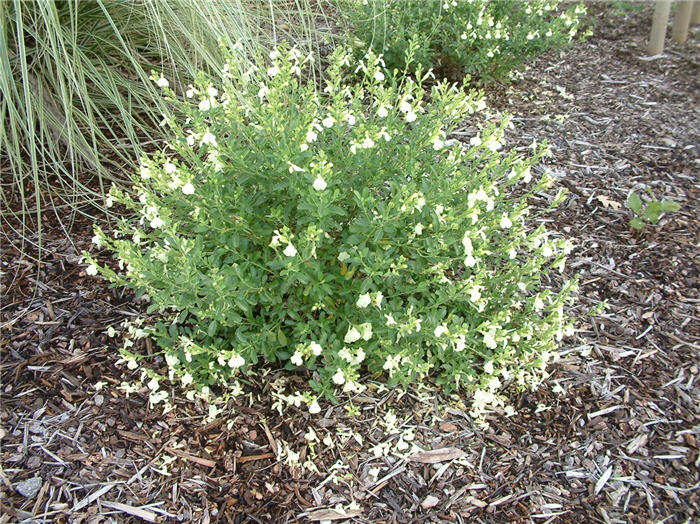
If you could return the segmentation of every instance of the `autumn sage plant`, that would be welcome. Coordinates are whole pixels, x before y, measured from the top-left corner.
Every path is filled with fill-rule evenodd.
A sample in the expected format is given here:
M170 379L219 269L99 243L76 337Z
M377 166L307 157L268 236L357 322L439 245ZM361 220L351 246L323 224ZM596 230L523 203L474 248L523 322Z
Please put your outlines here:
M524 387L540 382L558 344L572 326L563 309L577 284L566 280L557 290L544 285L544 276L563 269L572 243L533 225L535 217L527 198L551 186L549 176L535 177L531 167L546 150L540 146L530 159L503 152L501 140L506 121L484 124L461 144L450 133L468 118L476 123L485 106L476 91L467 93L443 81L424 88L429 73L419 71L417 79L385 75L381 57L370 53L356 63L344 49L329 57L324 88L316 90L305 72L309 59L295 49L274 51L242 77L229 75L224 85L213 85L203 76L179 99L164 77L153 78L178 108L179 116L167 119L173 138L162 151L144 159L130 191L112 189L108 204L119 203L132 213L110 235L97 228L94 242L114 253L117 264L100 264L87 253L88 269L151 299L150 312L162 312L155 334L169 368L169 376L192 388L231 384L258 362L277 363L290 371L308 369L310 389L295 396L313 413L320 411L318 399L363 390L363 376L382 377L392 386L433 378L447 390L467 389L474 392L477 412L500 403L499 392L507 382ZM351 73L362 76L359 83L345 86L342 78ZM127 350L124 357L132 364L143 357Z
M559 0L532 0L526 1L498 0L334 0L351 27L349 39L363 54L368 45L376 52L382 52L389 68L412 71L419 66L436 68L461 79L466 73L480 80L504 79L516 67L533 57L550 50L566 47L581 33L581 22L586 11L583 4L560 3ZM414 43L419 46L410 62L406 60L406 52Z

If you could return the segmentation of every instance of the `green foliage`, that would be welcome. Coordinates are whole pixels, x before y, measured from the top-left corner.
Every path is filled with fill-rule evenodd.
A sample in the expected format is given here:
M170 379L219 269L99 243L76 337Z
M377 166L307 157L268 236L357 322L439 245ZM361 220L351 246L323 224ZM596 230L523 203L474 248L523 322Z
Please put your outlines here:
M176 87L192 81L198 70L205 69L216 75L225 61L219 45L220 39L230 47L238 41L237 52L245 68L245 58L258 52L260 46L268 46L281 36L278 26L285 25L288 37L311 43L309 0L299 0L291 9L280 3L264 5L238 0L195 2L188 0L161 0L35 1L7 0L0 3L0 139L3 160L2 217L9 227L16 227L34 237L41 228L42 211L53 208L59 220L65 220L73 209L87 214L86 202L99 207L110 180L124 178L136 168L134 161L145 146L164 137L159 122L171 110L148 79L152 67L164 71ZM10 209L14 210L17 220L12 220Z
M658 201L651 190L648 188L649 201L644 203L639 195L634 191L630 193L627 199L627 206L632 210L635 215L629 222L631 228L637 230L642 230L647 223L654 225L658 223L662 214L668 212L676 212L680 210L680 206L677 202L670 200L665 200Z
M582 4L558 12L558 0L540 0L525 2L515 2L511 0L447 0L443 1L407 0L339 0L338 4L353 29L357 47L363 52L369 45L376 53L382 53L389 68L405 69L407 65L405 60L406 52L414 43L418 47L412 62L412 67L435 68L439 73L456 79L468 74L480 80L503 79L514 68L528 59L550 49L563 47L571 42L579 30L579 18L585 11Z
M361 372L385 374L389 384L406 384L434 373L447 390L465 386L476 391L475 407L495 404L503 379L523 387L539 382L558 342L572 328L563 308L577 284L567 280L559 291L544 287L540 278L554 269L563 270L571 242L549 236L543 225L531 231L528 198L551 185L549 176L533 182L530 168L547 150L541 146L531 159L499 152L505 122L483 124L468 148L446 137L469 116L484 108L477 92L466 93L445 82L424 90L425 75L418 68L418 81L383 74L380 59L371 53L355 64L343 49L330 56L327 85L319 95L301 73L308 60L294 49L273 53L244 76L230 75L216 86L203 75L181 101L161 77L153 77L184 116L167 122L173 136L165 149L143 160L131 194L114 188L107 204L120 203L137 216L122 220L113 235L97 229L94 242L115 253L119 269L99 265L87 254L89 275L98 273L151 298L151 310L165 314L156 334L172 372L186 385L225 384L261 360L312 371L312 389L331 398L339 391L361 390ZM360 72L361 82L350 88L342 80L352 71ZM319 408L313 396L305 396L312 412ZM240 65L231 58L230 72ZM131 363L140 357L128 353Z

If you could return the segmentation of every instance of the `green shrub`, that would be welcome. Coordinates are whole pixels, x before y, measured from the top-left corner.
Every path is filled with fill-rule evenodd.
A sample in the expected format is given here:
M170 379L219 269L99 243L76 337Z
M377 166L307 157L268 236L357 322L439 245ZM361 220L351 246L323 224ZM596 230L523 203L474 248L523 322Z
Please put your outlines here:
M414 0L339 0L338 4L352 26L357 46L362 52L369 46L377 53L383 53L388 67L403 70L407 65L404 58L412 42L419 46L410 67L435 68L440 74L458 80L466 74L481 80L500 79L506 77L511 70L528 59L550 49L562 47L571 42L579 30L579 16L586 12L582 4L562 11L558 11L558 0L539 0L524 2L509 0L454 0L436 1Z
M204 76L179 104L185 117L168 121L174 137L163 151L143 160L140 174L134 178L133 195L114 189L107 204L121 203L137 217L123 220L112 236L97 229L94 242L111 250L118 260L118 271L98 264L88 255L88 274L100 274L150 297L150 310L169 314L156 331L172 373L187 385L223 385L260 360L313 371L310 383L315 393L333 398L341 387L345 392L361 390L360 372L385 374L390 384L406 384L433 374L447 390L463 387L477 390L477 402L494 403L503 379L525 386L541 380L546 363L570 324L562 310L576 283L567 281L559 291L543 287L541 277L554 268L562 271L570 241L551 238L542 226L529 232L528 196L551 185L547 175L533 182L530 168L546 150L542 146L531 159L499 153L504 123L483 125L468 147L448 138L452 130L484 105L476 92L466 93L445 82L424 91L425 77L418 69L418 81L384 76L379 58L372 54L353 64L345 50L331 56L327 84L321 96L303 78L304 60L295 49L271 53L271 59L243 77L231 75L223 85L213 86ZM351 87L342 84L348 69L359 73L363 81ZM154 78L175 103L174 94L162 77ZM303 397L313 411L319 410L313 394ZM140 356L126 353L133 366Z

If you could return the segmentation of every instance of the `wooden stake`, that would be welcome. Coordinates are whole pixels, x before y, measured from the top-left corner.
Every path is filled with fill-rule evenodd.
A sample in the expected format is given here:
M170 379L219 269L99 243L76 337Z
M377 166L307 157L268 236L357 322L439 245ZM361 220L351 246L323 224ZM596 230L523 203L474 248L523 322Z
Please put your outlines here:
M693 11L691 17L691 25L696 25L700 24L700 0L696 0L694 3Z
M671 0L657 0L653 17L651 33L649 44L646 51L651 55L656 55L662 53L664 48L664 42L671 4Z
M674 16L674 22L672 32L672 37L674 41L681 43L685 43L688 36L691 14L693 10L693 1L685 0L680 2Z

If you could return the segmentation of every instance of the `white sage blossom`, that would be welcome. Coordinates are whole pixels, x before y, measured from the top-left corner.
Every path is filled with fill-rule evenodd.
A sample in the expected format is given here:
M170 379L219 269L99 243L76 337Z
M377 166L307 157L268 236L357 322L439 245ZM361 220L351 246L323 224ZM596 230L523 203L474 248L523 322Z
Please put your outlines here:
M370 294L369 293L365 293L365 294L359 296L359 297L356 302L357 307L361 308L365 308L368 307L371 302Z
M292 243L289 243L283 252L287 257L293 257L298 253L297 250Z
M343 372L341 369L337 369L336 373L333 375L332 380L335 384L340 385L344 384L345 382L345 377Z
M361 338L361 335L357 328L356 329L353 325L348 331L344 337L344 341L346 344L350 344L355 342Z
M322 191L326 189L327 188L327 184L325 180L319 175L318 175L314 181L313 184L313 188L317 191Z

